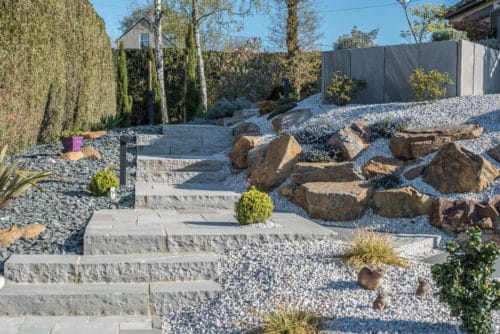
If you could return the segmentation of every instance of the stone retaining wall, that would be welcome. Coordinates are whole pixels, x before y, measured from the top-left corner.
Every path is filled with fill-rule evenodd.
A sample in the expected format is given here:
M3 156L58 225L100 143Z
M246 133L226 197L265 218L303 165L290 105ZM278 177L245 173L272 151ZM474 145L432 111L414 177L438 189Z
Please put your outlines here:
M367 104L372 103L401 102L410 101L410 90L407 78L416 67L423 67L426 71L436 69L442 72L448 72L455 85L448 86L446 97L500 93L500 51L486 47L482 45L462 40L463 41L446 41L417 44L388 46L322 52L322 91L324 96L333 72L338 70L353 78L366 80L368 84L367 89L361 92L355 103Z

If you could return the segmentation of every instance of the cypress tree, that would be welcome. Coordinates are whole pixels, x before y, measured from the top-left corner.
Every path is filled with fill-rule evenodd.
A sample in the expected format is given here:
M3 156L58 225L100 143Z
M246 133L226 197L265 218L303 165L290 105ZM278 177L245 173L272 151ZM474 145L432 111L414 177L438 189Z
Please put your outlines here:
M186 38L186 76L185 95L184 100L185 102L184 107L186 108L187 120L192 119L195 115L198 109L200 109L200 99L199 92L196 87L196 53L194 36L194 32L192 24L189 24L187 33Z
M152 82L153 100L154 120L154 124L162 124L161 101L160 90L160 86L156 69L155 60L153 50L150 46L148 49L148 59L151 63L151 71L150 75L153 77L151 78Z
M126 55L122 41L119 46L120 55L119 64L119 71L118 76L119 86L119 97L117 105L117 113L121 119L120 126L126 127L130 126L131 122L132 100L132 96L128 95L128 77L126 63Z

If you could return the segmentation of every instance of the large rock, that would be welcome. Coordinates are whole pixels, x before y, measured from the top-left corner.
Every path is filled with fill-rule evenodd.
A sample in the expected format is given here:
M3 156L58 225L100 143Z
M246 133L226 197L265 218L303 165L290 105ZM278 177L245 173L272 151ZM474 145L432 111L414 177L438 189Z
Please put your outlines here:
M363 175L369 178L373 178L373 177L381 175L385 175L396 174L400 172L404 166L404 162L398 159L394 158L378 156L370 160L364 165L362 169Z
M407 130L395 134L390 140L389 145L392 152L396 157L408 159L414 159L438 150L442 146L455 141L472 139L477 138L483 133L484 129L478 125L454 125L452 126L446 126L422 128Z
M373 195L372 207L375 213L390 218L410 218L421 215L428 214L434 200L429 196L421 193L409 185L401 188L376 191Z
M352 162L301 162L296 164L290 177L293 182L297 184L301 184L311 182L347 182L364 180L362 179L364 178L355 171L355 164Z
M284 129L300 126L312 116L311 109L294 109L275 117L272 121L273 127L278 134Z
M299 161L302 150L300 146L293 136L287 134L274 139L266 148L265 152L258 160L251 164L251 170L249 180L251 184L262 190L269 190L283 183L290 175L295 164Z
M369 146L371 135L369 128L370 128L368 123L364 121L358 121L347 127L340 130L331 137L328 142L328 145L339 150L340 156L346 160L352 160L363 150Z
M424 165L420 165L410 169L404 173L404 177L409 180L412 180L420 176L424 172L425 168L425 166Z
M102 155L96 149L89 147L82 147L82 150L81 150L85 158L91 160L98 160L102 158Z
M236 167L240 169L245 169L249 167L248 158L248 152L256 146L262 141L262 137L258 136L247 136L243 135L238 137L235 141L232 148L231 152L229 154L229 158L232 164Z
M454 143L450 143L442 147L426 169L424 173L424 180L442 193L446 194L451 193L474 192L479 192L489 187L494 180L500 175L499 170L486 160L480 156L464 149Z
M496 228L500 227L500 217L499 212L494 203L471 201L473 200L457 200L453 201L442 198L434 200L429 216L430 224L438 228L447 230L453 232L460 232L464 231L471 226L478 226L482 228Z
M302 184L291 198L293 202L305 209L311 217L328 221L348 221L357 219L363 216L369 205L369 202L373 191L372 187L369 183L360 181L352 182L313 182Z
M235 139L241 135L245 134L248 135L261 135L260 128L255 123L249 122L245 122L238 125L233 128L233 135Z
M487 151L487 153L497 161L500 162L500 144Z

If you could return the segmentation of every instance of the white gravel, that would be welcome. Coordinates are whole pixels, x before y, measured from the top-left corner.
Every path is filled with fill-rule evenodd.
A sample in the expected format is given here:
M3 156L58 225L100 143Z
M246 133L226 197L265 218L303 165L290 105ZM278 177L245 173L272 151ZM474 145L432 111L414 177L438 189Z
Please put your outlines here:
M437 291L432 281L429 265L411 261L410 269L389 268L383 288L390 298L388 309L381 311L374 311L371 307L377 293L373 291L363 290L357 285L357 271L348 267L335 257L343 252L345 245L338 241L311 241L247 246L240 250L228 252L222 255L219 261L221 276L219 281L223 288L221 295L206 303L175 313L167 314L163 319L163 329L165 333L193 334L214 333L239 333L258 320L255 316L255 312L271 312L278 301L286 300L307 309L319 311L325 317L334 319L325 324L322 333L454 333L455 319L449 317L447 305L441 303L432 294ZM416 296L417 280L419 276L424 277L428 283L431 294L425 299ZM496 332L500 331L500 311L494 314Z

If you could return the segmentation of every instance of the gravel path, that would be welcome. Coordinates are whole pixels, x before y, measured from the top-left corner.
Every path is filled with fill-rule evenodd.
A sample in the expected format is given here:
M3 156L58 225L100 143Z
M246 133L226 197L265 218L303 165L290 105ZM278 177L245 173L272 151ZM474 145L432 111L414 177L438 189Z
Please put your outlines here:
M450 318L448 306L441 303L432 295L424 299L415 295L418 276L425 277L432 294L437 288L433 285L428 265L412 261L410 269L390 268L383 287L390 299L388 308L383 311L376 311L371 308L377 292L360 289L356 281L358 272L346 266L335 257L343 252L344 246L342 242L320 241L246 246L242 250L228 252L221 257L219 264L221 275L220 282L223 287L222 294L209 302L164 316L163 327L165 333L191 334L216 333L238 333L256 321L255 312L267 312L272 310L278 301L288 300L307 309L319 310L323 316L334 319L325 324L322 333L454 333L455 319ZM500 331L500 311L494 314L496 332Z
M16 199L6 208L0 212L0 229L9 228L14 225L21 226L36 223L46 226L47 230L35 239L22 239L16 242L9 247L0 247L0 273L3 273L3 264L12 253L28 254L32 253L59 254L69 254L82 252L84 230L93 212L101 209L112 208L134 208L134 191L136 156L135 133L159 133L160 127L136 127L125 129L119 129L108 132L105 136L94 140L85 140L82 146L95 148L103 155L101 160L92 160L66 161L58 158L63 146L59 142L52 144L35 146L24 152L10 157L9 161L16 161L27 164L26 169L36 171L51 171L56 175L57 179L40 182L41 186L46 190L47 194L34 189ZM119 137L122 133L128 136L127 167L127 187L120 189L115 203L105 197L93 197L87 189L90 178L99 170L109 166L118 176L119 156Z

